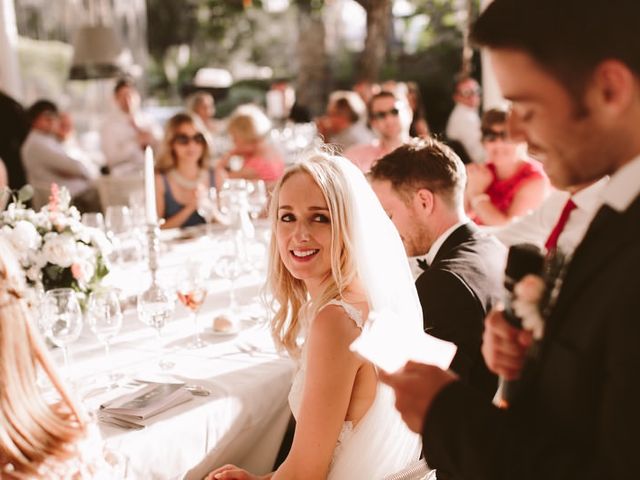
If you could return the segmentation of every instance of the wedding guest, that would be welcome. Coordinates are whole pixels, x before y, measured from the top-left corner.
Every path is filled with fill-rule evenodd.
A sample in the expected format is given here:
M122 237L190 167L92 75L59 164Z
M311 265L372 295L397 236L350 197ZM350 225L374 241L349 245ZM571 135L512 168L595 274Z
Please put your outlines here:
M377 380L378 371L373 365L350 351L349 346L367 322L369 310L388 311L389 317L379 317L377 322L393 321L399 330L412 337L421 333L421 311L400 239L361 172L345 158L315 154L289 168L274 190L274 201L271 205L272 232L268 284L274 299L275 314L271 323L272 334L277 344L301 362L289 395L290 406L297 422L292 448L286 459L276 472L263 476L253 475L231 464L215 469L207 478L224 479L383 479L400 471L407 472L422 464L422 473L400 477L415 479L424 477L427 467L418 461L420 442L404 428L393 407L393 399ZM402 346L391 341L380 348L396 349ZM301 347L298 338L305 338Z
M611 177L601 193L602 203L583 239L554 283L559 288L542 314L543 335L534 340L531 332L512 328L498 309L487 317L483 351L488 367L508 380L519 378L519 387L505 411L478 397L452 375L434 367L412 363L385 380L394 386L399 410L413 431L423 431L424 451L430 465L453 472L461 478L488 479L535 479L636 478L640 467L635 438L640 427L640 389L638 385L640 326L637 313L640 309L637 276L640 266L640 135L640 47L636 39L640 5L636 0L597 2L589 8L574 0L493 0L471 30L474 41L487 48L503 95L512 102L512 127L524 137L542 161L553 183L564 188L596 181L604 175ZM527 282L515 289L523 301L525 293ZM540 26L545 25L545 35L540 36Z
M374 139L374 134L366 127L366 105L357 93L349 91L335 91L330 96L325 116L317 120L318 133L323 136L326 142L337 145L341 149L347 149L355 145L367 143Z
M242 178L252 180L262 180L268 185L272 186L283 174L285 165L282 156L269 141L268 136L271 129L271 122L257 106L251 105L244 105L235 110L229 120L227 130L234 144L234 148L218 160L215 168L217 187L221 188L226 178ZM242 160L242 166L237 170L232 169L232 160L235 156Z
M465 195L467 210L474 221L481 225L502 225L537 208L545 198L548 187L548 180L541 163L526 157L526 143L510 136L507 127L507 114L505 110L492 109L484 113L482 120L482 136L487 155L485 164L468 164L468 183Z
M31 130L21 148L21 154L28 181L37 191L43 191L47 197L51 183L66 187L71 195L74 204L82 211L99 211L100 205L94 182L98 172L84 155L69 154L56 136L59 119L59 112L57 106L51 101L42 99L35 102L27 111L31 124ZM40 199L41 204L47 199Z
M204 218L198 214L198 196L215 185L214 174L209 165L209 145L208 134L201 123L188 113L180 113L173 116L167 123L164 137L157 160L156 191L156 198L158 217L166 219L161 228L186 227L205 223Z
M89 422L86 414L72 398L58 376L43 340L30 314L25 299L26 287L21 269L9 245L4 239L0 239L0 377L2 384L0 393L0 477L7 480L30 479L109 479L114 475L102 457L102 443L94 426ZM53 404L47 402L39 387L40 381L39 375L43 375L60 397L60 401Z
M114 90L114 108L106 117L101 128L101 145L110 173L116 175L142 174L144 162L144 150L147 145L155 149L162 134L162 130L153 119L143 113L140 108L140 96L132 80L127 78L117 80Z
M464 150L464 154L474 163L482 163L485 157L485 153L481 139L481 123L478 111L481 99L481 89L475 79L466 77L456 82L453 98L456 103L448 119L446 127L446 135L448 140L452 140L460 143Z
M401 145L409 139L409 125L411 117L411 112L406 102L398 99L392 93L384 91L373 96L369 106L369 114L370 124L377 138L367 143L355 145L344 152L344 156L348 158L365 173L369 171L375 162Z
M25 110L22 105L0 89L0 124L2 127L0 130L0 157L4 160L7 170L9 181L9 186L14 190L22 187L26 182L26 178L21 158L20 151L21 146L29 132L30 126Z
M408 256L427 256L425 270L415 281L423 312L423 325L425 332L456 344L458 349L450 368L487 399L493 398L497 387L497 378L487 370L480 351L484 317L502 294L503 267L506 250L495 238L480 231L465 215L463 207L463 194L466 178L464 165L452 150L434 139L414 139L376 162L369 176L373 188L385 210L399 231Z
M363 80L359 80L353 85L352 90L358 94L363 101L365 105L369 105L372 98L376 95L381 92L380 85L376 83L372 83L371 81L362 79Z
M215 114L215 104L213 96L207 92L200 91L191 95L187 100L187 107L188 111L198 118L200 119L208 132L212 135L220 133L221 129L220 123L214 118Z

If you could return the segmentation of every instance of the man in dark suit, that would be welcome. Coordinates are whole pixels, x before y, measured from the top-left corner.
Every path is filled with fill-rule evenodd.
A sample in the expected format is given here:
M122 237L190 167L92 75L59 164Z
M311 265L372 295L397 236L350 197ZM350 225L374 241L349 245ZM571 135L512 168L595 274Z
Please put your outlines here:
M512 128L525 136L555 185L568 186L587 183L608 174L612 177L601 193L602 205L561 277L560 290L546 315L544 334L530 355L531 335L508 325L500 311L493 311L486 320L483 353L490 368L508 379L520 378L520 389L507 410L496 409L448 373L434 367L412 363L393 375L381 375L396 390L397 406L410 428L423 434L424 455L431 466L444 469L466 479L563 479L638 479L640 472L637 435L640 430L640 281L640 157L640 43L636 40L640 7L638 0L581 1L576 0L493 0L472 29L475 41L489 48L492 63L503 94L512 101Z
M484 318L501 293L505 248L492 236L482 233L464 214L463 196L466 180L465 167L455 153L443 144L433 139L416 139L391 152L376 163L370 173L371 184L386 211L398 229L409 256L426 256L429 266L417 279L416 286L423 310L424 330L432 335L455 343L458 349L451 367L462 379L482 393L485 398L492 399L497 387L497 377L488 371L480 351Z
M11 97L0 91L0 125L3 125L0 129L0 158L5 162L8 174L9 184L12 189L19 189L26 183L24 170L21 159L20 149L30 129L29 121L23 107Z

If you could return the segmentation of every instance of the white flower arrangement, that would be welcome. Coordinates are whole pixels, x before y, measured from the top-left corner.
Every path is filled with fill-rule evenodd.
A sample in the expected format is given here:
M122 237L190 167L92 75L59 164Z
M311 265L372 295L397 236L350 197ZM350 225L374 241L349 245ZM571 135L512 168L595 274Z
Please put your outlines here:
M109 271L106 259L112 249L111 243L101 230L83 225L80 220L80 212L70 204L70 196L67 190L52 183L50 202L38 212L24 207L24 201L28 199L29 193L24 194L22 190L4 212L0 213L0 236L4 237L13 247L25 274L28 283L32 286L46 290L65 287L70 288L87 295L97 288Z

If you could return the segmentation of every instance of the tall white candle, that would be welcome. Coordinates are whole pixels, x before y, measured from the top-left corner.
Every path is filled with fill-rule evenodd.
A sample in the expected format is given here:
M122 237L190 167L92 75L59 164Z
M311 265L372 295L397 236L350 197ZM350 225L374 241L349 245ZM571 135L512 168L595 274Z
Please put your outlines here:
M151 147L147 146L145 150L145 166L144 170L145 190L145 204L146 220L148 224L155 224L157 221L157 213L155 191L154 157Z

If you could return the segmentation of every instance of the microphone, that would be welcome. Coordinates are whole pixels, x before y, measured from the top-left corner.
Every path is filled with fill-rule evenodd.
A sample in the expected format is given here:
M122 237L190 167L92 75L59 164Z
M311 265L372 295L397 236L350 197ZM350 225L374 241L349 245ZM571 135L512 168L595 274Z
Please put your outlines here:
M522 320L515 313L513 309L512 302L514 296L513 291L516 284L524 277L529 274L541 275L543 271L545 258L540 249L534 245L525 243L511 246L508 253L507 262L505 270L504 284L505 290L505 309L503 314L508 323L518 329L522 328ZM513 399L517 393L519 380L507 381L501 378L500 383L501 398L499 406L506 408Z

